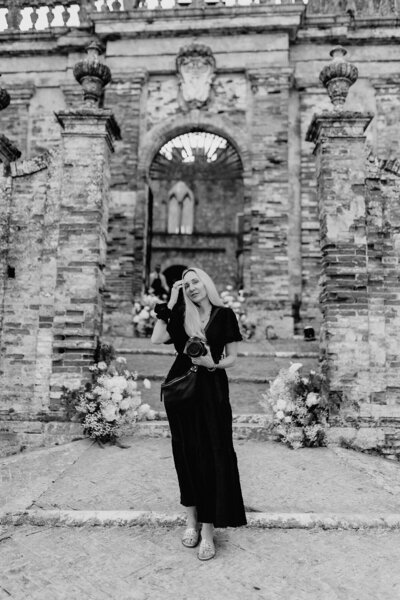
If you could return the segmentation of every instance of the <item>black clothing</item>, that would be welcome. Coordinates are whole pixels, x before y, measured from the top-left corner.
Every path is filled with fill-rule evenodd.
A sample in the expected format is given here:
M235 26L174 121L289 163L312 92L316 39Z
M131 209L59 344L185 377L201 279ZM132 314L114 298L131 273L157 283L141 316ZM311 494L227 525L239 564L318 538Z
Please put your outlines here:
M232 414L229 398L228 380L225 370L220 369L210 372L204 367L199 367L197 372L196 397L177 411L166 410L171 431L173 455L178 478L181 496L181 504L185 506L196 506L199 522L212 523L217 527L233 527L246 525L246 518L243 503L236 457L232 440ZM218 363L227 343L242 340L235 314L228 307L212 307L212 313L218 310L210 324L206 336L214 362ZM173 309L167 329L178 353L167 377L167 381L186 372L192 364L190 358L182 353L188 337L183 326L184 307L180 306Z

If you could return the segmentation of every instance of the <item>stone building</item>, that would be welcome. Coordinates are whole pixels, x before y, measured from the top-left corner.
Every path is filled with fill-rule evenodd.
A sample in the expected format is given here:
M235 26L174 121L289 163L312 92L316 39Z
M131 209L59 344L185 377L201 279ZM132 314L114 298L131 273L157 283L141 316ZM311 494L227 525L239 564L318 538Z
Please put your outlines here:
M331 394L340 408L337 425L397 423L399 383L397 373L398 249L397 232L399 115L399 0L308 0L225 0L60 1L43 4L18 0L0 7L0 65L4 88L0 101L1 160L0 247L1 414L8 419L61 420L60 384L82 378L101 334L132 335L131 303L145 289L151 268L158 262L170 282L190 263L205 268L220 285L242 286L262 327L272 324L280 338L293 336L293 306L300 303L301 322L321 330L323 364L331 384ZM359 68L359 77L350 90L345 113L318 120L331 103L318 77L338 42L347 48L349 60Z

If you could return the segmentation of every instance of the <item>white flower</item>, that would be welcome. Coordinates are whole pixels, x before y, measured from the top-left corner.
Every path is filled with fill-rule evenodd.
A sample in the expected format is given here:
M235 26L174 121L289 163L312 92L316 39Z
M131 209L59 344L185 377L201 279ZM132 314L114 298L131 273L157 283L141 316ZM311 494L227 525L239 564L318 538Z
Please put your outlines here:
M117 404L122 401L123 397L121 392L117 391L114 391L112 394L112 401Z
M107 401L111 399L111 392L108 390L104 388L101 388L100 396L102 401Z
M280 420L282 420L284 418L284 414L283 411L279 410L278 412L277 410L276 417Z
M280 398L277 402L276 406L278 411L283 411L286 409L287 405L286 401L284 399Z
M122 364L126 364L127 362L126 358L125 358L121 356L116 359L116 362Z
M102 414L105 420L109 422L114 421L116 418L116 410L115 406L111 405L108 404L101 409Z
M291 423L292 419L290 416L285 416L284 419L285 423Z
M97 365L91 365L90 367L89 365L89 370L92 371L96 371L97 369Z
M131 407L132 403L132 398L130 397L126 397L128 398L124 398L120 403L120 409L125 411L129 409Z
M231 291L233 290L233 286L231 285L227 285L226 288L227 291Z
M143 381L143 385L145 389L151 389L151 383L149 379L147 378L146 377Z
M133 317L133 323L137 324L138 323L140 322L140 317L137 315Z
M134 391L138 390L137 389L137 382L135 381L130 380L127 382L126 391L130 396Z
M309 392L306 399L306 405L307 407L311 407L318 404L320 400L319 396L315 393L313 392Z
M292 363L288 370L288 372L292 374L296 372L303 367L302 363Z
M106 370L107 368L107 364L103 361L102 361L97 364L97 368L100 370Z

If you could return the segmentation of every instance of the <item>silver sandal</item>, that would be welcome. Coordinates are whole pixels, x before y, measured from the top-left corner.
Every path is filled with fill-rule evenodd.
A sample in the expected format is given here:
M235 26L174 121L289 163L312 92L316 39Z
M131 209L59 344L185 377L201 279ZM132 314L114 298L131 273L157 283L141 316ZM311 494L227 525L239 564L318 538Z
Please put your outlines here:
M187 528L184 532L184 533L182 537L182 543L185 547L192 548L196 547L199 541L200 535L200 533L199 529L193 528Z
M215 547L214 543L210 543L209 541L202 539L200 545L198 553L198 559L204 561L209 560L215 557L216 553Z

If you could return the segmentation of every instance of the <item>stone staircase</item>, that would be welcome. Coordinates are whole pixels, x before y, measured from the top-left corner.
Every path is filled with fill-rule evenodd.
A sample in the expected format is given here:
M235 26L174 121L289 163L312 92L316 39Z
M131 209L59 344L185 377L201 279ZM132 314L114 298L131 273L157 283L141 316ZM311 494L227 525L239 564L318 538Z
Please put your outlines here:
M268 388L269 383L273 380L282 368L288 368L292 362L301 362L304 367L304 372L318 368L318 342L306 342L302 339L291 339L289 340L275 340L271 342L242 342L239 346L239 357L235 366L227 371L230 383L230 395L233 412L235 416L262 414L264 410L260 403L263 394ZM152 388L143 392L143 400L151 405L156 411L163 411L163 406L160 402L160 384L174 361L174 349L168 345L155 346L147 338L115 338L107 341L112 343L116 350L118 355L123 356L127 359L127 367L133 371L137 371L139 381L146 377L152 382Z

